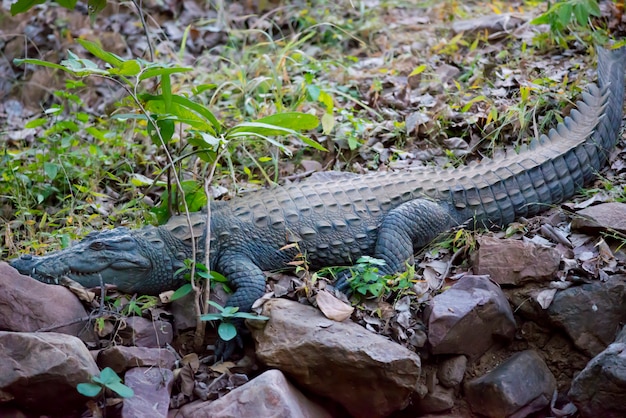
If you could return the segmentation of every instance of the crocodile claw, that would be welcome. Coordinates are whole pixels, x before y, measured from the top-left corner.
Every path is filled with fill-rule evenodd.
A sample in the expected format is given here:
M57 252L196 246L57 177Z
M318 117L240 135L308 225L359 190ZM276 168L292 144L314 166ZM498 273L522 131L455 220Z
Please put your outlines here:
M239 332L234 338L228 341L224 340L218 336L218 338L215 343L214 356L215 354L215 361L225 361L229 359L233 354L237 348L243 349L243 340Z
M340 272L337 276L337 278L333 284L334 288L344 294L349 298L353 294L353 290L350 285L350 279L352 279L352 272L348 269L347 269Z

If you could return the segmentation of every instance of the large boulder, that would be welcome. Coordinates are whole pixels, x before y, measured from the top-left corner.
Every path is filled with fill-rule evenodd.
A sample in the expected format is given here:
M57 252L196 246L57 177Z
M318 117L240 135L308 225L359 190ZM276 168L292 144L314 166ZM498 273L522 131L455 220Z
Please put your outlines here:
M606 230L613 230L622 233L626 233L626 204L619 202L608 202L586 208L581 210L576 213L577 216L572 220L572 229L586 232L595 233Z
M499 340L508 341L513 338L516 328L516 323L510 306L500 287L493 283L488 276L468 276L461 278L447 290L433 298L425 314L427 319L428 327L428 338L433 354L463 354L473 359L478 358Z
M94 341L95 337L92 328L85 325L90 320L87 312L77 297L70 291L62 286L46 284L21 274L5 262L0 262L0 329L19 332L32 332L44 329L80 337L86 341Z
M125 385L133 389L134 393L132 397L124 399L121 414L122 418L167 418L170 401L171 392L174 381L174 376L171 370L154 367L137 367L127 371L124 380Z
M622 324L626 323L626 275L614 275L606 282L594 282L568 288L557 292L547 311L551 322L565 331L579 349L591 356L597 355L611 343L619 332Z
M481 275L489 275L492 280L501 285L522 285L527 282L536 281L548 281L553 279L559 268L561 257L558 251L553 248L530 242L508 239L501 239L490 237L482 237L478 239L479 247L473 256L474 273Z
M578 408L581 417L586 418L602 417L607 418L616 418L626 416L626 326L618 336L615 342L611 344L603 351L590 361L584 369L573 380L568 396Z
M269 370L242 386L215 401L197 402L183 406L180 411L180 415L184 418L209 417L214 418L241 417L260 417L293 418L328 418L332 416L320 406L307 399L301 392L290 383L279 370Z
M252 334L256 342L256 353L259 360L268 366L281 370L303 388L334 400L342 405L353 415L359 417L382 417L405 407L419 380L421 365L419 356L413 352L348 320L340 322L327 319L315 308L284 299L272 299L263 306L263 314L271 318L267 323L258 322L253 326Z
M0 402L10 401L21 408L32 412L44 414L70 414L71 411L84 405L86 398L77 392L76 387L79 383L90 382L91 376L99 374L99 370L92 356L81 340L70 335L58 333L21 333L0 331Z
M490 372L465 384L466 398L473 411L488 417L498 418L502 417L523 418L546 407L550 402L556 387L556 380L541 357L534 350L527 350L514 355Z

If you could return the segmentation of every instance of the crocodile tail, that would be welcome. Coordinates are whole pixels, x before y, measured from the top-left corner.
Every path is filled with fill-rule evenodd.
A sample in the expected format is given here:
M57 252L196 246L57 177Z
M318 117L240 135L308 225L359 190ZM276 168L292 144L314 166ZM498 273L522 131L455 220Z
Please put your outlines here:
M473 218L475 226L505 225L520 217L532 216L544 210L550 205L557 204L572 197L579 189L591 183L601 168L605 165L618 137L623 115L624 91L624 77L626 69L626 48L610 50L598 48L598 84L591 84L583 94L575 110L547 134L531 141L529 145L518 153L509 152L502 158L495 160L484 160L479 164L448 172L455 183L450 189L451 203L457 211L460 219Z
M598 83L601 90L609 89L610 93L605 110L605 117L600 121L593 138L594 142L598 148L600 160L600 167L604 166L608 159L609 154L615 146L619 133L623 116L624 94L624 78L626 70L626 47L615 49L606 49L598 46L597 51L598 60L597 61Z

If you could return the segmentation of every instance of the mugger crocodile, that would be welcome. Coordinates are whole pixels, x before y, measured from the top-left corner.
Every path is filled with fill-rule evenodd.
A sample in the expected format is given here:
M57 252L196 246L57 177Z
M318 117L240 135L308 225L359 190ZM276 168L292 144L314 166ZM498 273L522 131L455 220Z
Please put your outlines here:
M589 184L604 165L617 140L622 122L626 49L606 50L598 47L598 85L591 84L569 116L547 135L542 135L519 152L510 152L497 159L484 159L478 163L454 169L429 168L417 171L374 173L363 175L330 176L248 193L230 201L211 201L210 268L226 276L235 290L227 304L248 312L255 300L264 294L265 286L264 270L282 269L301 252L313 268L335 265L350 265L363 254L386 260L379 272L387 274L403 271L415 252L449 228L466 223L472 226L488 227L505 225L522 216L531 216L571 197L582 187ZM121 228L91 233L74 246L43 256L24 255L10 263L21 272L43 282L55 283L65 275L87 287L99 286L100 280L128 293L156 294L183 285L183 261L191 257L190 231L185 216L177 216L166 225L132 230ZM199 254L203 254L205 214L192 214L194 235L199 237Z

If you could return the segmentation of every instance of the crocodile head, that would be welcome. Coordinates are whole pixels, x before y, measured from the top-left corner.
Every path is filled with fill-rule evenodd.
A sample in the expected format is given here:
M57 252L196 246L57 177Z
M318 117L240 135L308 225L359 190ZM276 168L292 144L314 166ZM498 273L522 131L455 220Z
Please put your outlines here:
M67 277L88 288L97 286L101 283L115 285L121 292L155 294L176 287L182 274L175 276L176 271L184 266L183 260L189 256L178 244L172 241L173 237L167 232L153 226L133 231L123 228L90 233L83 240L68 248L42 256L23 255L9 263L20 272L45 283L58 284L60 278Z

